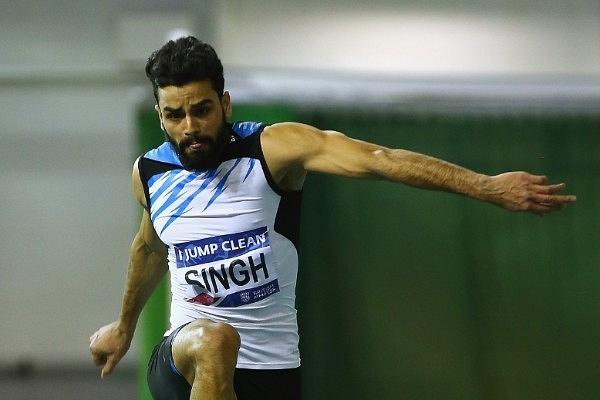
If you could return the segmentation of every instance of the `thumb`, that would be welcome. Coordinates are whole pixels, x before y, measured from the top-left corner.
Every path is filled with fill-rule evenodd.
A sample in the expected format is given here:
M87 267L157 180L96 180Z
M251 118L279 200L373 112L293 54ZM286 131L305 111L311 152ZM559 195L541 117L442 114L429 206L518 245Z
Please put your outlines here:
M103 368L101 374L101 378L103 379L111 373L114 369L119 360L114 354L109 356L108 355L106 363Z

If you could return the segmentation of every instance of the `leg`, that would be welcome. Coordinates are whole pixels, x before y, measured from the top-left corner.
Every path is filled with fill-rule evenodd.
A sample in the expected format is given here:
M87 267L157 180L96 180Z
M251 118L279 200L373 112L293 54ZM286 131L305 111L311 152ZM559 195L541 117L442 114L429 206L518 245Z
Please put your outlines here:
M150 392L154 400L190 400L191 385L187 381L173 366L172 353L172 344L174 339L183 327L176 329L168 336L163 338L155 347L149 360L147 372L147 381Z
M235 400L236 396L233 387L233 380L240 342L239 336L236 330L228 324L216 323L206 319L199 319L187 325L178 333L173 342L172 353L175 366L192 387L190 400Z

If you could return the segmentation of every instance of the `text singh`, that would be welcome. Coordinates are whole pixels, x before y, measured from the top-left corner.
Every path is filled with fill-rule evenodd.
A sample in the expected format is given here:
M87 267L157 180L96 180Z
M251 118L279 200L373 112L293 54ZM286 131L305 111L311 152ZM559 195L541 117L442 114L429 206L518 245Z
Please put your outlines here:
M222 263L219 267L211 266L200 271L196 270L190 270L185 273L185 279L187 283L200 286L215 294L218 293L220 288L226 290L230 289L232 283L240 287L244 286L251 282L257 283L261 280L266 280L270 277L265 260L264 254L260 253L258 262L251 256L247 257L247 262L242 259L234 259L227 265Z

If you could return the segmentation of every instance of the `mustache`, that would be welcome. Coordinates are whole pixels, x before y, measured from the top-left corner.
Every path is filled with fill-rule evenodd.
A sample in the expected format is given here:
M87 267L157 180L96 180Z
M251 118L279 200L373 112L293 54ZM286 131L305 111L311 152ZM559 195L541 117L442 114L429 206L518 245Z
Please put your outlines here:
M191 135L193 136L188 136L184 138L180 141L179 146L180 148L184 148L189 146L195 143L205 144L209 144L213 145L216 143L214 139L213 138L201 135Z

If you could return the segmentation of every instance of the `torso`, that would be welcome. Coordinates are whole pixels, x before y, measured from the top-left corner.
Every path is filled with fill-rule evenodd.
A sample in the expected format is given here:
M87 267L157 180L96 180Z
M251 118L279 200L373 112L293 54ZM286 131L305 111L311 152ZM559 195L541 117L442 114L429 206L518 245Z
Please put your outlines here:
M171 324L173 328L197 318L207 318L221 322L228 322L238 330L242 338L238 367L266 369L275 368L294 368L299 366L297 323L294 303L297 268L297 241L300 199L300 192L283 192L268 170L262 153L259 126L246 126L230 145L222 162L217 168L205 171L188 171L178 165L176 156L168 143L146 154L140 161L140 176L146 190L146 201L154 227L159 237L169 248L168 253L172 295ZM282 178L278 184L286 186L288 181Z

